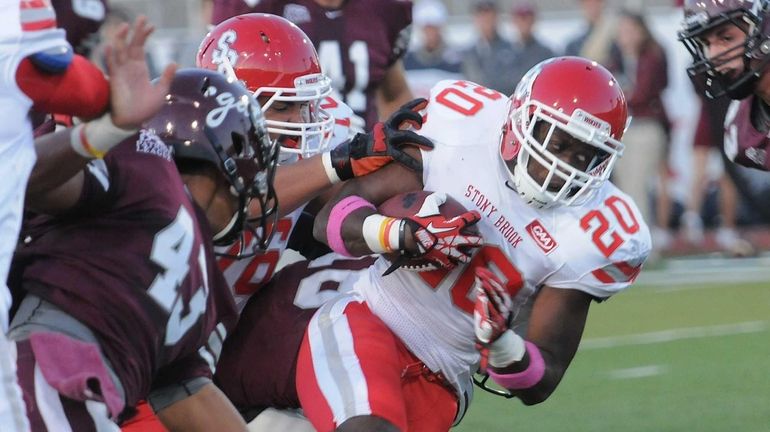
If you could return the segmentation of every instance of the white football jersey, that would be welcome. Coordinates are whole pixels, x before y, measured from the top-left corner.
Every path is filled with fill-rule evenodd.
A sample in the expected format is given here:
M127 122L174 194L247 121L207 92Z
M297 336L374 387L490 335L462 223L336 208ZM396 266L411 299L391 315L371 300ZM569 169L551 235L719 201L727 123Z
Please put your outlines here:
M16 382L15 359L15 346L5 337L8 327L8 311L11 305L11 297L6 285L7 276L21 224L24 198L28 178L36 159L31 125L28 114L33 102L18 88L16 74L20 61L31 54L67 45L63 30L46 29L35 31L26 31L38 24L31 20L27 29L22 28L19 0L0 0L0 78L0 105L2 112L0 119L0 171L5 176L0 186L0 430L12 432L30 430L20 390Z
M469 263L447 273L443 271L419 272L398 270L386 277L381 276L390 264L383 258L378 259L367 276L358 281L355 288L365 299L374 313L380 317L432 371L441 371L461 392L470 392L470 377L479 359L474 343L472 314L475 298L472 288L475 268L484 264L509 283L523 277L523 286L514 297L516 317L528 317L527 307L543 286L584 291L598 299L605 299L629 286L638 273L651 248L649 231L632 199L608 182L585 205L538 210L527 205L507 183L508 171L499 153L501 129L508 113L508 98L502 94L466 81L442 81L432 89L422 134L434 141L435 149L422 153L424 190L445 192L470 210L477 210L482 217L477 226L486 242Z
M7 330L5 315L10 304L10 296L4 287L11 258L17 239L21 221L24 193L29 175L36 159L31 125L28 114L33 102L19 89L16 80L16 73L21 60L34 53L62 46L68 46L64 31L59 29L47 29L35 31L23 30L20 18L20 2L16 0L3 0L0 17L0 106L2 110L0 129L0 171L6 175L4 181L0 183L0 244L0 303L1 316L0 321L1 330Z
M279 270L279 262L287 247L289 239L304 209L304 205L278 220L275 229L275 233L266 251L253 257L236 260L228 258L219 258L218 264L224 275L233 294L237 308L240 313L251 295L269 282L275 272ZM352 109L343 102L327 97L322 105L335 119L330 147L333 148L350 138ZM216 252L236 254L241 245L237 244L229 247L217 247ZM251 246L255 241L254 237L246 231L245 240Z

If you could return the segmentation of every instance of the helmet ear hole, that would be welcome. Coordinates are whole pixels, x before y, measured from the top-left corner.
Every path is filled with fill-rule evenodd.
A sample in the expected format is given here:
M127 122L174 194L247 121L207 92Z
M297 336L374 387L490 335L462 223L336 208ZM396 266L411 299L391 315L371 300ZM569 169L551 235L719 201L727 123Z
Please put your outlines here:
M244 137L239 133L232 131L231 134L231 139L233 146L234 150L234 154L238 155L242 155L244 152Z
M501 143L501 156L503 160L507 162L513 160L517 156L521 146L521 144L515 135L512 130L513 123L510 119L503 128Z

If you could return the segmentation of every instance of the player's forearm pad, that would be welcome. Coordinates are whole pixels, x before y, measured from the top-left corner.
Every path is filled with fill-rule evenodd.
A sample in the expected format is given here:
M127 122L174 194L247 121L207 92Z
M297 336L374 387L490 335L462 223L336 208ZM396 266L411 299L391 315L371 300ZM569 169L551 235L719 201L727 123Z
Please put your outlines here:
M545 373L545 363L539 348L534 344L525 340L526 350L529 355L529 364L526 370L517 373L509 374L499 374L490 368L488 372L493 381L505 388L513 390L521 390L531 388L541 381Z
M352 256L345 246L341 231L344 220L353 212L361 208L367 208L376 209L374 205L359 196L348 196L340 201L332 208L327 225L327 242L329 247L334 251L345 256Z

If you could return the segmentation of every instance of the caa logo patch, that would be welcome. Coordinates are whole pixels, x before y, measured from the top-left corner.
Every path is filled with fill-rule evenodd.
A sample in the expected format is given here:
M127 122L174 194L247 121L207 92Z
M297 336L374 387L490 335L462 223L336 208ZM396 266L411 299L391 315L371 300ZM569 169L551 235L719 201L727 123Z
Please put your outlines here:
M535 220L527 225L525 229L543 251L546 255L554 250L558 245L557 243L544 227L538 220Z

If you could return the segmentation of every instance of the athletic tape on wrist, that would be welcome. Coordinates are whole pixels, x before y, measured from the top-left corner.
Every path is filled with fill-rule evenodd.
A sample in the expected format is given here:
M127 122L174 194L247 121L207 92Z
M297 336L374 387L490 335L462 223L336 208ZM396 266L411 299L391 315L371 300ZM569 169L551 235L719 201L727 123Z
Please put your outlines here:
M338 175L332 164L331 157L331 152L324 152L321 157L322 164L326 174L329 180L332 185L339 183L341 180Z
M340 201L332 208L327 226L327 241L330 248L334 251L345 256L352 256L345 246L341 231L344 220L353 212L361 208L369 208L376 210L375 206L359 196L349 196Z
M127 130L119 128L113 124L109 113L107 113L95 120L79 125L72 129L70 137L70 143L74 151L85 158L103 158L108 151L127 138L135 134L137 130Z
M492 369L488 369L489 375L495 383L507 389L516 390L528 389L536 385L543 378L545 371L545 364L541 353L537 346L529 341L525 341L526 350L529 355L529 365L524 371L511 374L501 374L495 373Z
M489 365L493 367L504 367L512 363L520 361L524 356L526 352L526 347L524 339L509 328L496 340L489 345Z
M363 237L370 250L375 253L389 253L400 249L399 236L399 226L402 221L398 219L377 214L374 214L367 217L364 221L362 229Z

